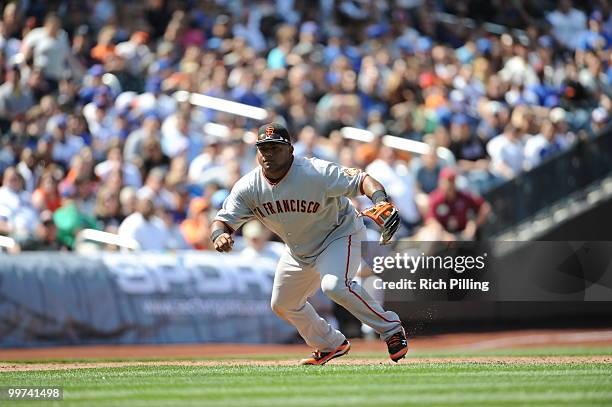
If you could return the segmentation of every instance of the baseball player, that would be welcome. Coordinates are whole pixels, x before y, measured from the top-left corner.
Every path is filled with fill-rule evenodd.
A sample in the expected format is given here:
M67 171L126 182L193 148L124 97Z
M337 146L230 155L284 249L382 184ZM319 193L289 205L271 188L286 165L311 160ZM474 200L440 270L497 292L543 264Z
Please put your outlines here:
M391 360L397 362L409 351L405 332L396 313L385 310L369 296L359 283L352 281L361 263L361 242L366 238L365 228L361 215L370 217L382 227L381 242L388 243L400 224L397 209L390 203L382 185L359 169L343 167L327 161L295 157L287 129L274 122L260 127L256 144L259 166L240 179L235 185L212 224L211 239L217 252L230 252L233 244L232 233L250 219L257 218L285 242L285 250L276 269L270 306L277 315L294 325L307 344L315 349L312 356L301 361L304 365L321 365L348 352L351 345L343 334L329 325L306 300L320 287L325 294L380 334L387 344ZM359 214L347 197L365 194L375 205Z

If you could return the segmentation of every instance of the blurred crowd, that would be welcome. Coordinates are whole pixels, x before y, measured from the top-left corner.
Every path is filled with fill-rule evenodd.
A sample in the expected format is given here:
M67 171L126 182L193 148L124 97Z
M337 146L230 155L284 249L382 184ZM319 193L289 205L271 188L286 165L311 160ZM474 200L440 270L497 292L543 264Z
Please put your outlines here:
M0 24L0 179L0 234L14 238L21 250L73 249L79 242L79 231L88 228L112 232L136 240L143 250L210 249L209 222L235 182L255 165L251 134L261 122L196 106L175 95L177 91L195 92L266 109L269 121L283 122L293 133L296 155L321 158L364 169L382 182L402 213L402 237L474 239L491 210L479 195L598 134L608 125L612 108L612 15L609 1L542 1L356 0L152 0L133 2L106 0L24 0L4 4ZM430 153L417 157L382 145L381 136L388 134L428 144ZM340 130L346 126L368 129L375 137L369 144L345 139Z

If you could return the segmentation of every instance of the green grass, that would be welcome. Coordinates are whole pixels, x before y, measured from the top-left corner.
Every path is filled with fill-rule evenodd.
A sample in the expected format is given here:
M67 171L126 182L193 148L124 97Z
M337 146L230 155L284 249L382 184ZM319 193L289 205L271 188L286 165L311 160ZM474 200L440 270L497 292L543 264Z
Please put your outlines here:
M480 365L465 363L438 363L431 364L351 366L301 367L258 367L254 366L220 367L183 367L179 366L137 367L3 373L0 377L1 385L53 385L64 386L64 400L55 404L60 406L127 405L131 407L161 405L249 406L315 406L438 405L451 406L510 405L591 406L612 404L612 368L607 364L545 365ZM15 405L41 405L37 402L19 401Z
M329 364L323 367L279 366L136 366L108 368L56 370L0 373L0 386L64 386L64 400L52 404L59 406L127 406L131 407L164 405L171 406L242 406L246 407L269 406L465 406L612 406L612 364L606 363L539 364L477 363L449 363L442 360L438 363L380 364L354 366ZM610 355L610 348L556 348L544 353L544 349L512 351L481 352L473 354L481 356L486 354L527 356L536 355ZM39 406L48 404L37 402L18 401L12 404L18 406ZM0 405L7 405L7 401L0 401ZM352 357L364 357L363 353Z

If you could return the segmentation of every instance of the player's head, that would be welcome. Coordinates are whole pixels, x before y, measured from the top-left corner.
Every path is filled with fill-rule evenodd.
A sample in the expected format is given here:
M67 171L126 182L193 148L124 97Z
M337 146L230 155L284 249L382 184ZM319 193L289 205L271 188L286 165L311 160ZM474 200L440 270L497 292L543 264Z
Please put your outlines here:
M273 179L276 176L282 176L290 166L293 158L293 151L288 130L280 124L276 123L269 123L259 127L258 136L256 144L257 150L257 160L265 174Z

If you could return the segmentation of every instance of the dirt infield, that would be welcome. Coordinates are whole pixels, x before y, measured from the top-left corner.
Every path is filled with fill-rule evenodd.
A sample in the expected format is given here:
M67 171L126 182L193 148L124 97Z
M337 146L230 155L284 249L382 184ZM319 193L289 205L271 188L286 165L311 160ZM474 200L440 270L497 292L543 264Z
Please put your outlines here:
M199 366L248 364L265 365L295 365L295 359L277 361L253 360L254 356L264 356L281 355L300 357L309 353L310 349L304 345L260 345L238 344L182 344L180 345L143 345L79 346L44 348L0 349L0 371L81 368L144 365L148 363L175 365L195 365ZM454 351L471 351L539 347L568 346L612 346L612 330L565 330L561 331L537 330L485 333L453 334L414 338L410 340L412 352L416 354L435 350ZM476 363L565 363L592 362L612 363L612 355L608 356L564 357L483 357L406 359L405 363L469 362ZM383 359L366 359L358 357L360 353L386 352L386 345L381 341L370 341L354 340L352 348L353 357L337 360L336 364L375 364L388 363ZM56 359L102 359L125 360L116 362L89 362L47 363L42 361ZM233 360L209 361L165 361L145 362L134 359L188 359L229 358ZM10 361L35 361L40 363L17 364Z
M165 361L139 362L135 361L129 362L89 362L67 363L36 363L20 364L0 363L0 372L17 371L56 370L98 368L107 368L145 366L198 366L205 367L228 366L296 366L296 360L269 360L265 361L259 360L237 359L235 360L201 361ZM514 365L529 364L558 364L601 363L612 364L612 356L575 356L535 357L479 357L445 358L420 358L412 359L408 358L400 361L400 364L421 364L462 363L489 364L510 364ZM378 358L355 358L347 357L329 362L334 365L397 365L389 360Z

